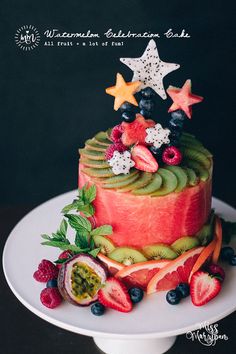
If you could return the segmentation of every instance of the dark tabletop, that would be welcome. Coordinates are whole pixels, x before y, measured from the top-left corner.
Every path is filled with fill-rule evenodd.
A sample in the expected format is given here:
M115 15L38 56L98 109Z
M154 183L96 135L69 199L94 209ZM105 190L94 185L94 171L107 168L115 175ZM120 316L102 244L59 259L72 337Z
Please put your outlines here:
M101 353L96 347L91 338L68 332L60 328L54 326L36 316L23 306L12 293L5 280L3 273L1 271L1 286L0 290L1 298L0 306L1 314L1 330L0 353L5 354L42 354L40 353L53 354L77 353L84 354L97 354ZM226 340L218 340L215 346L208 347L200 344L197 340L193 341L186 339L185 335L179 336L176 343L168 353L179 353L183 354L187 353L198 354L210 352L215 353L223 353L223 351L230 353L235 352L236 340L235 334L236 322L236 315L235 313L218 322L218 328L220 336L224 334L230 339ZM15 208L11 207L1 208L0 210L1 250L13 226L34 206L22 206ZM24 257L27 255L22 255L22 267L24 264Z

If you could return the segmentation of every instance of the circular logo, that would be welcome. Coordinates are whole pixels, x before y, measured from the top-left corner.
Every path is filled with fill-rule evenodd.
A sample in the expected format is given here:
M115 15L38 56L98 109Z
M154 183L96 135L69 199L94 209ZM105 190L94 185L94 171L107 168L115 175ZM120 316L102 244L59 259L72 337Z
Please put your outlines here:
M40 39L40 35L38 31L34 26L30 25L24 25L17 30L15 36L15 41L18 47L19 46L21 50L28 51L29 51L33 49L39 45Z

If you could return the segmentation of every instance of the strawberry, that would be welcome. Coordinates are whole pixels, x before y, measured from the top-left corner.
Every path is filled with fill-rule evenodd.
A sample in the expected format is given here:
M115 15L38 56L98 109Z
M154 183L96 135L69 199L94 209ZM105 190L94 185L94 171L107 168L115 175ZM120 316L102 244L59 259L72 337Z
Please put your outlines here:
M129 296L127 289L123 283L119 280L114 277L111 277L106 280L105 286L98 291L98 296L99 302L105 306L116 310L122 312L130 312L132 309L132 303Z
M137 143L141 144L146 145L145 139L147 135L146 128L152 127L155 126L155 122L153 120L149 119L145 119L141 114L136 114L136 119L132 122L130 123L126 122L122 122L121 127L123 131L122 138L121 136L122 143L126 146L130 146Z
M132 149L131 154L132 159L135 163L135 168L136 168L142 171L149 172L156 172L158 169L158 164L156 160L148 148L143 145L137 145Z
M201 271L197 271L192 275L190 283L190 292L192 303L196 306L201 306L205 304L217 296L221 289L221 282L216 278L210 275L209 273Z

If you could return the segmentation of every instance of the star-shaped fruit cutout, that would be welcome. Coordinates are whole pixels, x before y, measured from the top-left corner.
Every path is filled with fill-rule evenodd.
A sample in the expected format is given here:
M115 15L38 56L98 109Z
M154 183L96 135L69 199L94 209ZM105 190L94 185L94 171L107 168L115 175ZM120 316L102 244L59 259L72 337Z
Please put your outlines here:
M116 110L117 111L124 102L128 102L136 106L138 106L138 104L134 96L134 95L137 91L141 83L138 81L126 83L122 75L118 73L117 72L116 81L116 85L108 88L106 89L106 93L115 97L114 106L114 110Z
M142 82L142 86L140 88L150 87L163 99L167 98L165 90L163 84L163 79L166 75L180 67L180 64L168 63L164 62L160 59L156 44L152 38L149 42L142 56L138 58L120 58L120 61L129 67L133 71L133 75L132 82L137 80Z
M195 104L200 103L203 99L203 97L199 96L196 95L191 93L191 81L189 78L184 84L182 88L179 88L171 86L167 89L167 92L173 101L173 103L169 109L168 112L172 112L176 110L180 109L185 112L185 113L189 119L191 119L192 113L192 105Z

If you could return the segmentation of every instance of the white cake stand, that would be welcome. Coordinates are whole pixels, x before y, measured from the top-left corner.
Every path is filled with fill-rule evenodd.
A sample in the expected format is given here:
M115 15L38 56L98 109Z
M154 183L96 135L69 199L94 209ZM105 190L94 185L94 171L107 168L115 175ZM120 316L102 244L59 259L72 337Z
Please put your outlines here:
M76 195L76 190L52 199L33 210L18 223L11 233L4 248L3 259L4 272L8 283L15 296L31 311L43 319L57 326L76 333L93 337L96 344L103 352L110 354L141 354L145 353L152 354L164 353L174 344L177 335L198 329L201 323L207 322L213 323L232 313L236 308L236 267L226 266L227 276L220 294L213 301L202 307L194 307L188 297L176 306L169 305L166 301L164 292L146 297L131 313L123 314L113 310L108 310L104 316L98 317L92 315L89 308L76 307L67 302L53 310L48 309L40 304L39 295L45 285L35 282L32 275L41 260L45 258L54 261L59 253L57 249L40 245L41 239L40 234L53 232L57 229L62 217L60 213L62 207L71 202ZM224 216L229 220L236 220L236 210L217 199L213 199L213 205L217 212Z

